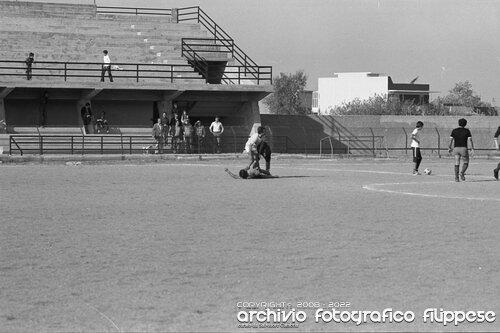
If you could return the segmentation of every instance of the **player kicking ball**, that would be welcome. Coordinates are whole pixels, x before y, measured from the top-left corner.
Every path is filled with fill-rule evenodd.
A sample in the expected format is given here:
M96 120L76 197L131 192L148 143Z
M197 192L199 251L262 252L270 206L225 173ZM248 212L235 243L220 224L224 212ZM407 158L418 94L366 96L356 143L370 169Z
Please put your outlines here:
M420 121L416 122L416 127L413 131L411 136L412 140L411 146L413 154L413 160L414 164L413 175L421 175L418 171L420 165L422 160L422 157L420 149L420 132L422 129L424 124Z

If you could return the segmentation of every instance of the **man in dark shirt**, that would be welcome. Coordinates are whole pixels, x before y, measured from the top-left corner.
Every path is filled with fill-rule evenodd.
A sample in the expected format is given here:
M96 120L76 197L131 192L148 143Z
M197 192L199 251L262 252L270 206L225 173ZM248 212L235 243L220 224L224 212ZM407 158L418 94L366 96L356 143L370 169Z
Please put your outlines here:
M32 65L34 62L34 53L30 52L28 57L27 57L25 61L26 65L26 70L27 80L31 80L32 78Z
M85 131L86 135L90 133L89 128L90 130L90 125L92 121L92 114L91 107L89 102L87 102L84 107L81 108L81 115Z
M500 135L500 126L499 126L494 136L494 140L497 151L500 151L500 148L498 138ZM499 179L500 163L498 163L497 168L494 169L494 177L496 180L500 180Z
M455 181L459 183L460 179L465 182L465 172L467 169L469 164L468 141L469 139L471 143L471 154L473 154L474 148L472 137L470 130L464 127L468 124L467 123L466 119L462 119L464 118L458 120L459 127L453 130L450 137L449 152L453 154L455 158ZM460 177L459 179L460 161L463 157L463 164L462 169L460 172Z
M264 141L263 141L257 146L257 150L259 154L259 155L263 156L266 162L266 169L264 169L268 172L270 172L271 160L271 156L272 154L270 146Z

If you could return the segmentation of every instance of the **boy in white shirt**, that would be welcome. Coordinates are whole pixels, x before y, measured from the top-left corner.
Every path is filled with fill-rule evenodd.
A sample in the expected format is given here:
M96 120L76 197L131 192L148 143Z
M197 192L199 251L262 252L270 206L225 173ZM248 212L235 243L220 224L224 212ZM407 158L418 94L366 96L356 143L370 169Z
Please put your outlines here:
M423 122L419 121L418 121L416 125L416 127L413 131L411 137L412 139L411 146L413 154L413 160L414 164L413 175L421 175L418 171L419 167L421 163L422 159L420 148L420 131L422 130L423 126Z
M109 78L110 82L113 82L113 78L111 72L111 62L107 50L104 50L103 53L103 62L101 76L101 82L104 82L104 76L107 70Z
M263 136L264 138L265 132L265 128L261 126L259 126L256 133L252 134L247 141L245 145L245 152L248 153L250 159L250 163L248 167L247 166L247 170L251 168L254 163L259 160L259 155L257 147L262 141Z

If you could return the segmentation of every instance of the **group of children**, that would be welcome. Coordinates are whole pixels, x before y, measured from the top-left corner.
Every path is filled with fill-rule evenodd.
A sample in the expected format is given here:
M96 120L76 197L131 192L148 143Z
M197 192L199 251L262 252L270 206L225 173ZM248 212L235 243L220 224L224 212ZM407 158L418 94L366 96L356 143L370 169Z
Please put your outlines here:
M164 145L168 144L168 137L171 136L171 146L174 153L178 152L183 144L185 153L192 153L195 134L197 138L197 145L200 151L204 143L205 135L205 129L199 120L195 122L195 125L193 126L186 111L180 116L175 112L172 119L168 119L167 115L164 111L161 118L158 118L152 129L152 135L157 142L157 152L162 153Z
M455 162L454 168L455 182L466 181L465 173L469 165L469 148L468 144L470 141L470 153L473 154L474 150L474 146L470 129L466 128L467 120L462 118L458 122L459 127L455 128L451 133L448 151L454 156ZM414 167L413 172L414 175L420 175L418 170L422 160L422 156L420 150L420 132L424 125L421 121L418 121L415 128L412 133L412 141L411 145L413 156ZM497 150L500 150L498 139L500 132L500 125L494 135L495 145ZM499 180L500 162L493 171L493 175L495 179ZM460 168L461 161L463 161L461 170Z

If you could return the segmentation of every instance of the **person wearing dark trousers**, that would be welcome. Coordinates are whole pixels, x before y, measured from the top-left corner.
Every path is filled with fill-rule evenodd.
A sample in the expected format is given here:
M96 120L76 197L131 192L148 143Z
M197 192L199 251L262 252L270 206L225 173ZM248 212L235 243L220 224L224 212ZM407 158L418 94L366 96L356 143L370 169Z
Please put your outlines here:
M212 134L214 138L216 150L216 153L220 153L221 149L221 136L224 131L224 128L222 124L219 120L219 116L216 116L214 121L210 125L209 129Z
M27 80L31 80L32 78L32 66L34 62L34 53L30 52L28 57L27 57L25 61L26 65L26 72Z
M106 130L106 133L109 133L109 125L107 120L105 111L103 111L102 110L101 115L97 120L96 118L96 123L97 133L101 133L101 130Z
M104 77L107 70L108 74L110 82L113 82L113 79L111 71L111 63L109 55L107 50L104 50L103 53L103 60L101 76L101 82L104 82Z
M270 173L271 159L271 149L267 142L263 141L262 142L258 144L257 148L259 155L264 157L266 164L266 168L265 170L269 173Z
M82 106L81 113L82 120L84 127L86 135L87 134L89 134L89 125L91 124L92 120L92 113L91 109L90 104L88 101L83 108Z
M468 140L471 144L471 155L474 151L474 147L470 130L464 127L467 125L467 120L463 118L458 120L459 127L453 130L450 137L449 152L453 154L455 158L455 181L459 182L460 180L465 181L465 173L469 165ZM460 162L463 158L463 165L460 171Z
M494 140L495 146L497 151L500 151L499 141L498 137L500 136L500 126L499 126L494 136ZM497 166L493 171L494 177L496 180L500 180L499 179L500 163L499 162Z
M204 151L204 149L203 148L206 134L205 127L202 125L200 120L198 120L195 124L195 129L197 140L198 153L200 153Z
M49 96L47 91L45 91L40 99L39 108L39 115L38 126L40 127L44 127L46 126L47 116L47 112L48 96Z
M167 145L168 141L169 132L170 120L169 120L166 112L163 112L162 116L161 117L162 137L164 147Z
M421 141L420 136L420 132L424 126L422 121L418 121L416 125L416 127L413 131L411 137L412 139L411 146L413 154L413 163L414 161L413 175L421 175L418 171L420 165L422 160L422 157L420 149L420 145Z

